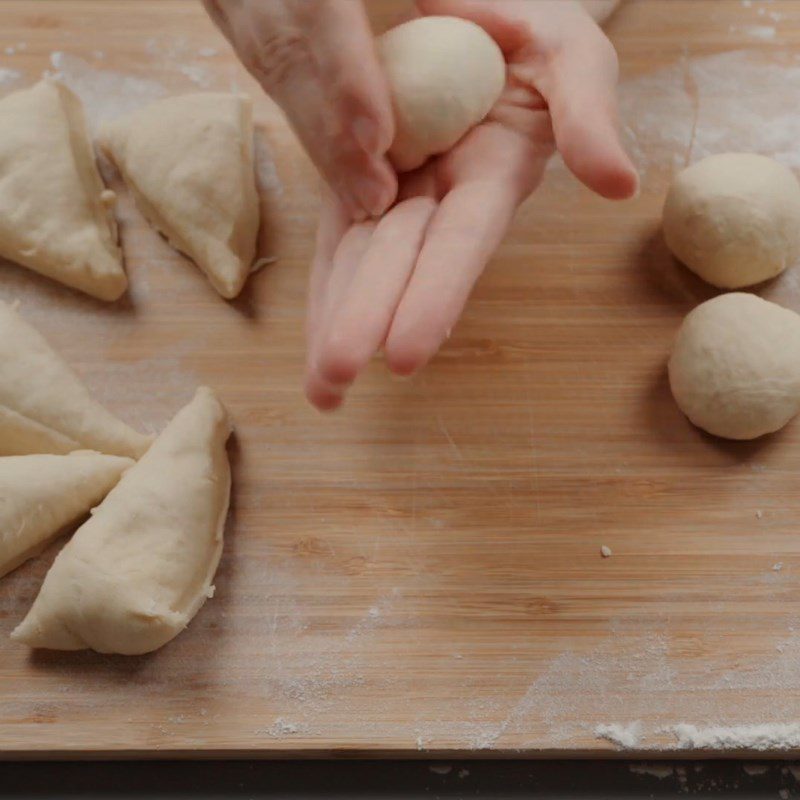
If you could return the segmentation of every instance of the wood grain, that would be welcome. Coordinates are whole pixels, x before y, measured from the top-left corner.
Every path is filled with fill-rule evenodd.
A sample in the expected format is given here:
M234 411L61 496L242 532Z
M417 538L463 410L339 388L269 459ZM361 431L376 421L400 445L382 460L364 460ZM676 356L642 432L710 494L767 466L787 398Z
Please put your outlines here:
M613 754L596 725L640 721L650 747L674 742L662 725L790 721L800 717L799 641L794 638L799 589L800 423L755 444L723 444L692 429L670 400L663 369L673 334L684 312L712 293L670 260L658 236L659 209L675 161L649 157L641 196L619 205L596 199L557 165L519 215L442 355L413 381L396 381L376 360L341 413L321 417L301 397L305 278L313 247L316 179L275 109L237 65L228 47L193 1L0 1L0 67L20 71L19 86L41 74L58 50L90 91L109 70L176 91L240 86L256 97L258 121L277 159L282 191L266 194L263 252L278 255L234 304L220 301L195 268L171 252L126 202L120 212L133 293L115 306L103 306L11 265L0 265L0 298L22 298L24 312L75 365L102 400L134 424L157 430L202 382L216 388L238 427L232 450L236 490L216 596L178 640L141 659L26 651L5 638L31 604L56 548L0 583L0 751L7 757L498 754L551 755ZM769 3L779 20L767 22L755 3L662 0L628 4L610 23L625 82L728 50L746 49L770 63L793 57L800 43L800 3ZM800 309L800 296L789 279L770 286L770 296ZM378 24L385 24L401 3L370 4ZM747 29L774 24L774 40ZM678 162L692 143L675 145Z

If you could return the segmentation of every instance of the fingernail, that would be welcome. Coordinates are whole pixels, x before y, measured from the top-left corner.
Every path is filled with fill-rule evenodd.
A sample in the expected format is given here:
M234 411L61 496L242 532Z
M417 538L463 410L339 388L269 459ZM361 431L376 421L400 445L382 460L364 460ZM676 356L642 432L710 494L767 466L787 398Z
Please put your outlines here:
M363 116L355 118L351 125L352 134L361 148L369 153L373 153L377 150L378 144L378 125L373 119Z

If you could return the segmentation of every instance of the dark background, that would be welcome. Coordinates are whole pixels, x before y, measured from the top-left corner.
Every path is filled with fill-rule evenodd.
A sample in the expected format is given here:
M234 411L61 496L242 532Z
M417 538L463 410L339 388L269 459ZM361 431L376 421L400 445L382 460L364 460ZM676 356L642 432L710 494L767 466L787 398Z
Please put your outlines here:
M711 797L770 798L781 800L800 796L800 762L776 761L675 761L643 762L617 761L549 761L475 760L469 761L245 761L0 763L0 797L209 798L510 798L548 798L567 800L574 798L634 798ZM659 769L670 773L660 777L651 773Z

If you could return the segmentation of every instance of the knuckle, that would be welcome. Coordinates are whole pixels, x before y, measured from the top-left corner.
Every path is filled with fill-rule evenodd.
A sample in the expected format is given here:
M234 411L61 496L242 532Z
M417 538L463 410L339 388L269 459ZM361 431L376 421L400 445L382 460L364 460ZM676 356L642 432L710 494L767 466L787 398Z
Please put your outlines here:
M248 52L248 68L263 82L272 88L286 82L290 75L299 67L308 63L311 56L309 39L301 29L290 29L263 33L251 36Z

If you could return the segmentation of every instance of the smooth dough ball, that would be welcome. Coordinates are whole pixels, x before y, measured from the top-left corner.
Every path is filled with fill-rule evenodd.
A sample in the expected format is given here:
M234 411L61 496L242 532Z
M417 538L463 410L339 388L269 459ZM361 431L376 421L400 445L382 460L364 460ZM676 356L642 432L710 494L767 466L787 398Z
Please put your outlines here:
M686 168L674 179L663 209L663 229L666 242L674 255L707 282L718 287L732 289L753 285L776 276L800 257L800 185L791 170L766 156L742 153L728 153L708 157Z
M416 168L431 156L448 150L486 116L499 97L505 84L506 67L501 49L479 25L454 17L430 16L411 20L388 31L377 39L378 52L388 78L394 106L396 133L389 155L397 169L404 171Z
M687 315L676 337L668 367L671 390L678 405L693 423L714 435L737 440L752 439L781 429L800 409L800 316L792 311L748 293L730 293L719 296L700 305Z

